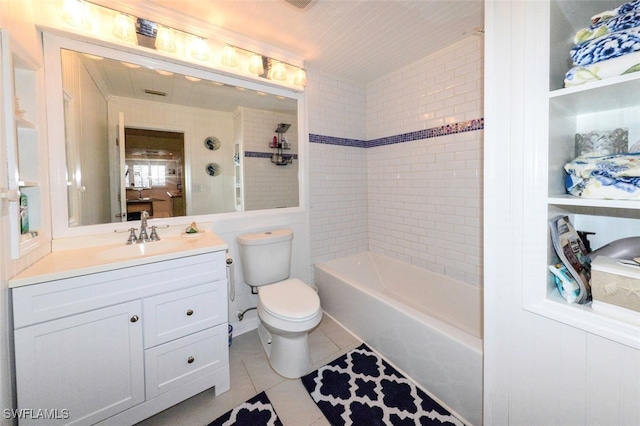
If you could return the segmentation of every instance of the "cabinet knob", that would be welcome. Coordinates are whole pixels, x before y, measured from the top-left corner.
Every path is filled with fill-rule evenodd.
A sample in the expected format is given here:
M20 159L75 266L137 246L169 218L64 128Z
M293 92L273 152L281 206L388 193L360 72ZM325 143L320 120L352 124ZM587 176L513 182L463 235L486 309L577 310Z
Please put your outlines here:
M196 359L192 356L190 356L187 361L190 364L194 362L195 360Z
M133 323L137 322L139 319L138 315L133 315L130 320Z
M190 310L187 310L186 315L189 316L193 315L194 311L192 309L188 309Z

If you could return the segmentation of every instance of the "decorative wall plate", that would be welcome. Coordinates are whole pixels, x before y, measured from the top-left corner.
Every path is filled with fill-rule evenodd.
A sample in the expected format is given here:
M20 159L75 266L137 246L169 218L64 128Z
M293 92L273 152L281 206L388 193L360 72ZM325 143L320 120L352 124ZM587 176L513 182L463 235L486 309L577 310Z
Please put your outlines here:
M206 171L208 175L213 176L217 176L221 173L221 169L219 164L215 163L208 163L206 167Z
M218 138L214 137L208 137L204 140L204 144L207 149L212 150L216 150L220 148L221 144L220 140Z

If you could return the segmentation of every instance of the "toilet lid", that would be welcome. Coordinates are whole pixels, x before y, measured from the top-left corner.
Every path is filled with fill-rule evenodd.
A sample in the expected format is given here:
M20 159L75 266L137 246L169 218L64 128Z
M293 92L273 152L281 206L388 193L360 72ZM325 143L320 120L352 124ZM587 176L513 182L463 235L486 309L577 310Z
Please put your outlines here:
M291 279L272 284L259 287L259 301L263 308L273 316L282 318L287 320L302 321L312 317L317 314L320 309L320 301L318 296L312 288L298 279Z

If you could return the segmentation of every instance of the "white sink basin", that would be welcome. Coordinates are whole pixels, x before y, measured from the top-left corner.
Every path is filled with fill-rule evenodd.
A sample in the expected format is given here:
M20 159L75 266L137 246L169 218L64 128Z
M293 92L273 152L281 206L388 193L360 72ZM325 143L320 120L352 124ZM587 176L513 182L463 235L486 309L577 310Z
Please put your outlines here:
M123 244L122 246L114 247L96 253L94 257L98 259L109 260L129 259L160 254L171 251L181 246L186 245L186 241L175 239L166 239L168 240L163 240L130 245Z

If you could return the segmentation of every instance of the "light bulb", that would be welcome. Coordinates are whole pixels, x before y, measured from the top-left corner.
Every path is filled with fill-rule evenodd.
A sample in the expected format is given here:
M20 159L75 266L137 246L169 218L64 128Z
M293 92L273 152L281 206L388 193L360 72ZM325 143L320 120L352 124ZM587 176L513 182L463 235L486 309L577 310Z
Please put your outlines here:
M285 64L281 62L274 62L272 66L272 72L271 77L276 80L283 81L287 79L287 76Z
M92 25L88 4L81 0L65 0L63 7L62 17L63 21L75 28L88 31L92 29Z
M236 67L238 64L235 48L233 46L226 44L223 49L221 60L222 65L230 67Z
M306 79L306 71L303 69L297 69L294 75L294 82L293 80L294 85L298 86L305 87L307 82Z
M204 38L196 37L192 41L191 46L191 50L190 54L194 59L202 61L208 61L210 57L209 52L207 41Z
M249 64L249 68L248 69L250 73L257 75L262 75L264 72L263 59L261 55L253 53L250 58Z
M170 28L158 25L157 30L157 34L155 43L155 47L159 50L172 53L177 51L175 37L172 29Z
M113 35L118 38L127 42L133 43L137 43L137 39L135 25L134 21L132 17L126 14L122 13L118 13L114 18L113 27Z

